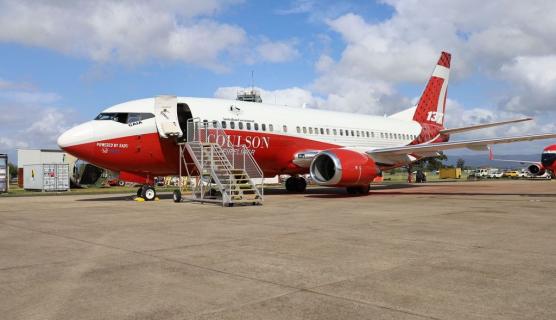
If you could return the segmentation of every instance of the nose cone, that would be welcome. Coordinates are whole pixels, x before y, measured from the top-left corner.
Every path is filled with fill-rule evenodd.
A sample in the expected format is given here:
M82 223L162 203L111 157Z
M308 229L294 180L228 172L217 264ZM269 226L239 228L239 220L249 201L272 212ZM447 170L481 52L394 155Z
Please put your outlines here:
M57 143L60 148L65 150L69 148L76 147L89 143L94 141L94 137L93 132L92 123L86 122L68 130L58 137Z

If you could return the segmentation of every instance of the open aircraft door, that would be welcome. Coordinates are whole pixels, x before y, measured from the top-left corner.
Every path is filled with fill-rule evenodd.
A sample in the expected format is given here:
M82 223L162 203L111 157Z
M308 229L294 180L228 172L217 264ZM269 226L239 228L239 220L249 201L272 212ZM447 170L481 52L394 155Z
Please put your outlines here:
M177 97L175 96L164 95L155 97L155 116L156 124L159 134L163 138L178 137L178 138L183 136L183 132L180 128L177 109L178 109L177 102Z

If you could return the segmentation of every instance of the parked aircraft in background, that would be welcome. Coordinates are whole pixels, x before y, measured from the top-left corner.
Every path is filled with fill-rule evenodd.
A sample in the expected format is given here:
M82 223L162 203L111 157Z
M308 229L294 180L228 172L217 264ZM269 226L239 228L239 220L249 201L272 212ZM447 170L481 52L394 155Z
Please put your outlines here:
M450 135L505 124L531 120L527 118L460 128L444 128L445 112L451 55L443 51L416 107L386 117L345 113L305 108L299 108L231 100L166 96L131 101L116 105L103 111L93 120L74 127L61 135L58 140L59 146L70 154L104 168L120 172L120 179L143 183L151 190L154 176L176 175L180 167L178 142L186 139L188 119L198 118L208 126L224 129L232 144L247 146L267 177L287 174L286 189L293 192L304 192L307 183L300 175L310 173L315 183L324 186L346 187L349 193L367 194L369 190L369 184L381 171L407 165L422 158L437 156L439 151L460 148L487 150L488 145L552 138L556 138L556 134L545 134L464 141L448 142Z
M528 165L527 170L531 176L544 176L547 172L554 177L556 174L556 144L550 146L545 147L542 153L540 162L523 160L495 159L493 152L491 147L490 152L490 160L501 161L506 162L519 163L524 165Z

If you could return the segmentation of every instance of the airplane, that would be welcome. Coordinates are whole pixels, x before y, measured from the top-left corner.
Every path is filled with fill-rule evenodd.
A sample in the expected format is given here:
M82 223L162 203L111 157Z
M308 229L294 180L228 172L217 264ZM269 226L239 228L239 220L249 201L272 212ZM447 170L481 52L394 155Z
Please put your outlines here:
M543 134L475 140L448 142L451 135L490 127L532 120L527 118L456 128L445 128L444 123L451 54L443 51L416 106L389 116L374 116L233 100L166 96L135 100L115 105L101 112L95 119L76 126L63 133L56 142L62 149L78 158L118 173L121 180L144 184L137 194L148 195L149 200L154 198L153 178L157 176L176 175L180 169L178 142L186 140L187 124L192 119L201 119L204 124L223 129L234 145L243 145L253 154L265 177L289 175L284 187L290 192L304 192L308 182L301 176L309 173L315 183L322 186L345 187L349 194L368 194L371 182L385 170L405 166L423 158L436 156L441 151L460 148L487 151L489 145L556 138L556 134Z
M494 156L493 150L494 149L490 148L490 152L489 159L495 161L511 162L513 163L528 164L527 170L531 176L537 176L537 177L545 175L547 172L554 177L556 174L556 144L548 146L544 148L542 153L540 162L523 160L496 159Z

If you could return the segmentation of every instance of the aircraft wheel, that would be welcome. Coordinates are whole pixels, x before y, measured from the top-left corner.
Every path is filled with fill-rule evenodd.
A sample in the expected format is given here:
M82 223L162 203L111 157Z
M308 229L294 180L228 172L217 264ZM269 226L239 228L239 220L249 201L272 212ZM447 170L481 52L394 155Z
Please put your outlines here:
M307 184L306 180L304 179L305 178L292 176L286 180L285 186L287 191L289 192L296 193L300 193L305 192Z
M176 204L177 203L181 202L182 196L181 191L179 190L174 190L173 195L173 200Z
M305 179L301 177L298 177L296 180L296 191L302 193L303 193L306 191L307 183Z
M143 186L142 186L138 188L137 193L136 192L137 197L142 197L142 194Z
M285 187L288 192L294 192L296 191L295 184L295 177L292 176L287 179L285 183Z
M122 187L125 186L125 181L121 180L118 181L118 186Z
M147 201L153 201L156 197L156 193L155 188L151 186L146 185L142 187L142 195L141 193L142 198L146 200Z

